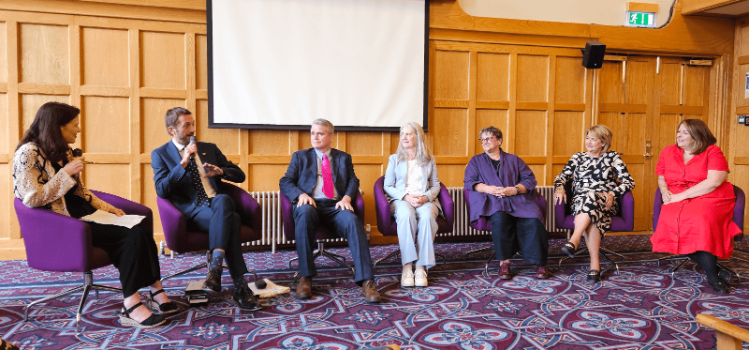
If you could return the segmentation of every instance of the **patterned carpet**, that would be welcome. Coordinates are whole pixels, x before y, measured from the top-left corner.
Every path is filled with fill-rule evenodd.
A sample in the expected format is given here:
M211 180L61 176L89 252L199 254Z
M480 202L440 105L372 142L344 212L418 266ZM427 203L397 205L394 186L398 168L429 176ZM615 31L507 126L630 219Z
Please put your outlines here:
M314 280L312 300L300 301L289 294L263 300L264 309L254 313L241 311L232 305L228 274L224 274L225 289L206 306L189 309L185 307L184 288L188 281L203 279L204 271L169 280L166 284L167 294L185 308L167 326L146 330L120 327L117 315L122 299L117 293L101 293L100 299L90 296L85 306L83 335L75 334L75 313L81 295L72 295L32 309L29 322L23 322L23 306L32 301L79 284L80 275L41 272L28 268L24 261L2 261L0 268L0 336L24 349L246 349L323 350L356 349L397 343L402 349L707 349L716 347L714 333L697 325L693 319L697 313L706 312L745 328L749 328L749 289L746 282L734 288L730 296L714 294L697 267L688 263L672 280L670 273L675 263L662 263L660 267L652 259L661 255L649 253L648 236L611 236L605 242L608 248L625 253L627 259L620 264L621 276L608 271L603 282L595 285L585 283L584 257L556 269L557 258L549 258L556 276L546 281L535 280L528 269L516 269L517 274L511 282L496 279L497 262L493 263L490 276L484 275L483 266L489 252L479 253L469 259L464 258L465 251L490 245L486 243L440 243L436 249L451 261L430 270L428 288L399 289L399 263L391 262L378 266L376 284L384 299L381 305L365 305L359 288L350 279L350 271L337 267L331 262L318 259L321 274ZM283 285L290 285L293 270L288 269L286 261L297 255L292 250L274 254L263 252L245 252L245 260L263 276ZM174 259L161 257L163 275L184 269L202 260L203 256L187 254ZM117 271L111 267L94 271L95 283L118 286ZM393 245L372 247L372 256L376 259L395 249ZM727 264L746 278L749 264L733 261ZM551 254L556 255L563 240L553 240ZM332 249L346 256L348 249ZM749 258L749 254L737 252L735 256ZM635 259L651 259L643 262L626 262ZM739 249L749 251L743 242Z

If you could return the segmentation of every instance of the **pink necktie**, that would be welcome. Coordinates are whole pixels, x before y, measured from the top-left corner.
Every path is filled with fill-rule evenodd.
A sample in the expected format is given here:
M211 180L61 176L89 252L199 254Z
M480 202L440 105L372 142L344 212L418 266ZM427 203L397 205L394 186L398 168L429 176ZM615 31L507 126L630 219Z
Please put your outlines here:
M322 190L324 195L330 199L334 198L335 194L334 187L329 159L328 159L327 155L323 154L323 157L321 169L323 181L323 185Z

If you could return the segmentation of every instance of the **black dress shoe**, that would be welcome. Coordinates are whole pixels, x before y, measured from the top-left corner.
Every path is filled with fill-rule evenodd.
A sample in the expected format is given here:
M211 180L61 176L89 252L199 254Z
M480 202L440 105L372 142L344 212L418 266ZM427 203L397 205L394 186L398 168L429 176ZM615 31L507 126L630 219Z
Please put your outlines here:
M208 272L206 276L206 279L202 287L203 290L207 291L220 292L221 290L221 281L222 269L218 268L217 269L213 269Z
M722 294L730 294L730 290L728 286L724 281L719 279L720 280L718 280L714 282L709 282L709 283L713 289L714 292Z
M591 270L588 272L587 279L588 283L597 283L601 281L601 277L600 272L599 270Z
M576 250L576 249L575 245L568 241L561 247L561 251L569 256L569 258L574 258L574 254Z
M244 310L249 311L256 311L262 309L261 305L257 301L254 295L248 286L245 281L240 287L234 287L233 300L237 307Z

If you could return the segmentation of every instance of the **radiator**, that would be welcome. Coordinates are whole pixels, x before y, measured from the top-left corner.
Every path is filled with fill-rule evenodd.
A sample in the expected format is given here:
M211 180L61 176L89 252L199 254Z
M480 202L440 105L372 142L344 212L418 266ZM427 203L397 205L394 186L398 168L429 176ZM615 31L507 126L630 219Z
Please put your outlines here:
M269 246L274 254L279 244L294 244L293 240L287 240L283 232L283 222L281 216L281 206L279 198L280 191L263 191L261 192L250 192L251 196L257 201L261 208L262 236L259 240L245 243L245 245L260 246ZM469 226L469 218L465 203L462 187L447 188L455 206L455 220L453 232L445 234L438 234L437 237L464 237L484 235L490 235L490 232L475 230ZM554 186L539 186L534 190L547 199L546 218L546 229L550 232L565 232L565 230L555 228L555 214L553 202ZM334 239L329 242L343 241L341 239Z

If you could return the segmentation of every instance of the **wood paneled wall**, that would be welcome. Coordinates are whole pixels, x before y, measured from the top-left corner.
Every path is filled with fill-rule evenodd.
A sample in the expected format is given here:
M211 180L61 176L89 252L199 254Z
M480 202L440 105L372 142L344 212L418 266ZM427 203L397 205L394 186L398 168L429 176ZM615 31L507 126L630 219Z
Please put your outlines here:
M150 151L169 140L162 120L166 109L183 105L196 115L198 139L214 142L249 175L242 187L251 191L275 191L293 152L310 146L307 131L262 131L207 129L207 75L205 10L201 1L154 0L149 2L134 0L14 0L0 3L0 250L2 258L24 258L21 236L12 206L11 162L17 142L43 102L55 100L80 106L82 133L78 143L91 163L84 168L86 186L142 202L155 210L157 238L160 229L150 164ZM583 130L597 119L593 75L580 66L580 49L587 40L603 39L611 49L692 54L713 57L733 57L733 20L713 19L688 19L676 14L671 26L657 32L653 30L470 17L460 10L455 0L433 0L430 27L430 113L428 141L437 157L440 179L448 186L462 186L463 170L470 157L482 151L477 132L486 125L498 125L505 133L505 150L522 156L532 167L541 185L549 184L572 153L583 150ZM375 226L372 186L385 169L388 156L397 149L398 133L338 132L333 146L351 154L366 197L366 222ZM711 96L725 92L727 85L712 86ZM712 30L692 31L704 27Z

